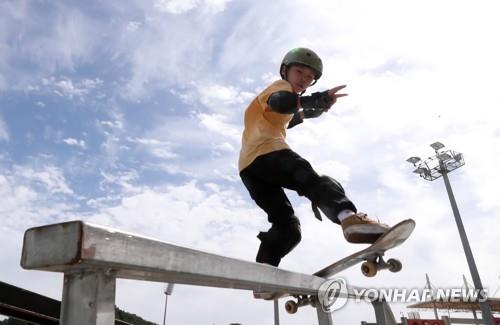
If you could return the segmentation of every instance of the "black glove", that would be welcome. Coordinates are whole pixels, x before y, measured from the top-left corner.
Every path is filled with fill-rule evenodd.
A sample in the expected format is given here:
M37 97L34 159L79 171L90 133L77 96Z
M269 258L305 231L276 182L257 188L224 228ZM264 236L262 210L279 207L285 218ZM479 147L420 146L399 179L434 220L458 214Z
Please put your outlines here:
M320 116L325 110L326 109L320 108L304 108L303 111L304 118L315 118Z
M318 92L311 94L313 95L300 97L301 106L305 109L309 108L324 109L328 109L333 105L335 101L328 95L328 91L324 91L322 92Z

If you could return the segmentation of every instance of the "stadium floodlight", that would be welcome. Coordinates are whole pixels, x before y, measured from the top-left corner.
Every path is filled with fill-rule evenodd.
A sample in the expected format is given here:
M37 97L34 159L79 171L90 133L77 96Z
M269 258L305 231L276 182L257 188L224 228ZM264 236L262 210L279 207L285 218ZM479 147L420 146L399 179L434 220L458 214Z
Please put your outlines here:
M430 174L430 170L428 168L424 167L419 167L412 172L420 175L426 175Z
M167 283L165 287L165 289L164 293L167 295L172 295L174 286L174 283Z
M440 142L435 142L430 145L435 151L437 151L445 147L444 144L443 144Z
M163 325L165 325L166 320L167 304L168 300L168 296L172 295L174 287L174 283L167 283L165 286L164 292L165 296L165 303L164 312Z
M425 161L421 162L419 157L412 157L406 160L417 167L413 172L425 179L431 181L443 177L455 220L459 233L463 248L475 288L483 294L479 303L484 323L490 325L494 324L491 308L486 298L479 274L465 230L452 189L448 176L448 173L464 165L464 159L462 154L449 150L440 153L439 150L445 147L441 142L436 142L430 145L435 151L436 154Z
M452 157L450 154L446 153L442 153L436 156L442 161L445 161L453 158Z
M406 160L406 161L415 165L422 160L421 159L421 158L414 156L411 157Z

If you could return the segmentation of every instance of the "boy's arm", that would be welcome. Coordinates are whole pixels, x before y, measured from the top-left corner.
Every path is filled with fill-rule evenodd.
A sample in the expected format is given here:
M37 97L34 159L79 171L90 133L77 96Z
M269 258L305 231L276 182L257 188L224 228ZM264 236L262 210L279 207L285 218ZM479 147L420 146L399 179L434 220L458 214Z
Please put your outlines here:
M279 91L271 94L268 99L268 104L272 111L283 114L295 114L289 125L289 128L301 123L304 118L314 118L320 116L324 111L329 109L333 105L334 101L328 94L328 91L314 93L309 96L300 96L294 93L287 91ZM303 107L302 111L298 112L300 107Z
M295 114L289 123L288 128L289 129L303 122L304 118L312 118L319 117L324 112L329 110L339 97L347 96L347 94L337 94L337 92L347 86L343 85L342 86L338 86L326 91L313 93L311 96L300 96L292 92L286 91L280 91L272 93L269 97L267 102L272 111L284 114Z
M272 111L284 114L292 114L297 112L300 106L304 109L304 111L310 110L328 109L332 106L334 102L328 94L328 91L314 93L309 96L300 96L294 93L287 91L278 91L271 94L268 99L268 104ZM307 114L304 115L307 119Z

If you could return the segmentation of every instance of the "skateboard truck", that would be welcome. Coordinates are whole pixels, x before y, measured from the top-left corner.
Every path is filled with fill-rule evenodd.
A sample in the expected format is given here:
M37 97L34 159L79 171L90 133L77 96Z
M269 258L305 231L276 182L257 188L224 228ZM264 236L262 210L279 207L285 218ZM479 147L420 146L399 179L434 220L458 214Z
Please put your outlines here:
M288 300L285 304L285 310L290 314L295 314L299 308L305 306L310 305L315 308L318 301L317 300L317 296L309 295L295 295L297 296L293 296L296 300L297 301L292 300Z
M392 272L399 272L402 268L402 264L399 260L391 258L386 262L383 257L383 253L374 256L366 259L366 261L361 264L361 270L363 274L368 277L372 277L376 275L378 271L383 269L387 269Z

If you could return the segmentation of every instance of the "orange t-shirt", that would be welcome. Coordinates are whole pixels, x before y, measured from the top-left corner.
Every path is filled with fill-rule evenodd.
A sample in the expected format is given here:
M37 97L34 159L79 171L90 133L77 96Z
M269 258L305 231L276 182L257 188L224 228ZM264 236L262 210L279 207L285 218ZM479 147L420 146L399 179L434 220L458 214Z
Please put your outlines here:
M278 91L286 91L293 92L293 88L288 81L280 80L273 83L263 91L253 100L245 111L244 122L244 129L242 137L242 145L239 158L239 172L248 166L259 156L275 151L290 148L285 141L287 127L294 114L284 114L273 112L267 103L269 96Z

